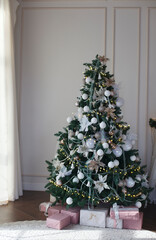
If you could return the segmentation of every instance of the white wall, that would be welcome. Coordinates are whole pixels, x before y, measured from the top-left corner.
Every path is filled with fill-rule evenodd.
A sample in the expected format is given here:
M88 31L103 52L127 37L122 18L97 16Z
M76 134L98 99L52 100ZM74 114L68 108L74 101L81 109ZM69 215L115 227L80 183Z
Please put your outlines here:
M151 142L150 129L148 125L148 121L150 117L156 116L156 107L155 109L156 96L155 92L156 86L155 76L156 50L155 44L156 40L156 1L91 1L41 1L24 0L18 14L18 19L16 32L17 44L17 60L19 68L17 69L18 75L17 85L19 94L20 110L20 133L22 164L23 180L24 189L33 190L43 190L48 174L46 168L45 160L51 160L55 154L56 146L56 138L53 134L66 126L66 118L76 111L75 104L82 81L84 67L82 63L91 61L97 54L105 54L111 60L108 64L109 70L115 74L116 81L121 83L120 95L125 99L124 114L124 118L131 126L132 131L138 134L138 145L142 162L145 163L149 161L151 156Z

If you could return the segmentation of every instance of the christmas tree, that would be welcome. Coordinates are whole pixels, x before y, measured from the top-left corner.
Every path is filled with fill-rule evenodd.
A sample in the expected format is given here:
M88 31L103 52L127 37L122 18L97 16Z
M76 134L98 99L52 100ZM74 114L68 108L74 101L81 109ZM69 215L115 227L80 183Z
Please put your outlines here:
M54 196L56 200L54 203L60 202L72 207L77 206L83 207L84 205L95 206L101 202L111 204L115 203L126 206L133 205L140 207L147 202L150 189L148 184L147 175L145 172L145 166L141 166L141 161L137 149L134 149L136 138L135 134L129 132L130 126L121 119L123 118L121 108L123 104L123 99L119 97L118 88L112 75L106 69L106 63L108 59L103 56L98 56L90 63L85 63L86 68L84 74L84 82L82 88L80 89L81 95L76 103L78 109L77 113L72 117L67 117L68 126L54 135L58 136L59 147L56 156L51 162L47 161L48 167L48 171L50 172L49 181L46 187L48 192Z

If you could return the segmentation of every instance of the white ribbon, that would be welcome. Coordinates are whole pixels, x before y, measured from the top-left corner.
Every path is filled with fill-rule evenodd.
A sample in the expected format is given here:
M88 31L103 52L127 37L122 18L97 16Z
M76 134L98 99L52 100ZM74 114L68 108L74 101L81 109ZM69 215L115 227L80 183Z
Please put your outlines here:
M45 211L44 215L47 216L48 216L48 210L51 205L51 202L47 202L49 203L46 203L45 207Z
M118 203L114 203L113 205L113 209L115 214L115 219L119 219L119 210L118 212L119 206L116 204Z

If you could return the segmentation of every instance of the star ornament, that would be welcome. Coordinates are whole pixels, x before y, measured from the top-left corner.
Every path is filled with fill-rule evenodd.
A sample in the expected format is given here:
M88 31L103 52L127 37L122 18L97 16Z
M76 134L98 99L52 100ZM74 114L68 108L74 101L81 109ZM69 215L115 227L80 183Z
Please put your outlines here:
M101 63L102 61L104 63L108 61L109 59L104 56L100 56L98 57Z
M115 110L114 108L109 108L109 107L105 109L106 114L107 112L107 117L109 117L114 118L115 116L115 112L114 114Z
M55 167L56 171L59 171L62 167L63 169L64 163L62 162L57 159L53 161L53 166Z
M106 174L103 178L103 176L99 174L98 175L99 180L98 181L94 181L95 187L94 188L98 190L99 194L100 193L105 189L110 189L106 181L107 180L107 176Z
M98 172L99 168L100 167L104 167L105 164L99 161L91 160L90 159L89 164L88 166L89 170L94 171L95 170L96 174Z
M115 80L113 79L109 79L105 78L106 81L105 84L108 88L109 87L115 84Z
M85 116L84 115L80 121L80 126L81 126L79 131L88 131L88 127L93 123L89 122L88 118Z

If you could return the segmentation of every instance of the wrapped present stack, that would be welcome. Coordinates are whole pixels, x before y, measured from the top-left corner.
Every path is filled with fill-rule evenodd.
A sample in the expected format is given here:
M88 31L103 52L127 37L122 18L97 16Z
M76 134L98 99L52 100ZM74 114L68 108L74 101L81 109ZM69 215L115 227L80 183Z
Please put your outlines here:
M81 209L78 207L66 209L66 207L61 205L51 206L51 203L47 203L43 202L45 203L41 203L39 209L47 216L46 225L49 227L57 229L62 229L70 224L80 224L81 225L105 228L127 229L140 230L142 229L143 217L143 213L138 211L140 210L136 207L125 207L119 206L115 203L110 209L108 208L97 208L88 210L87 208L85 209Z

